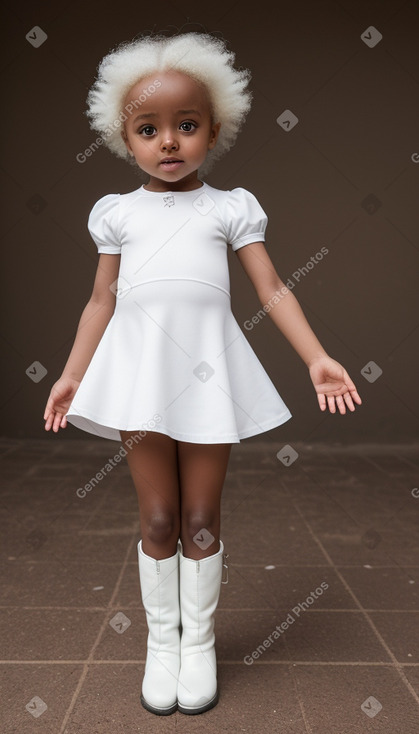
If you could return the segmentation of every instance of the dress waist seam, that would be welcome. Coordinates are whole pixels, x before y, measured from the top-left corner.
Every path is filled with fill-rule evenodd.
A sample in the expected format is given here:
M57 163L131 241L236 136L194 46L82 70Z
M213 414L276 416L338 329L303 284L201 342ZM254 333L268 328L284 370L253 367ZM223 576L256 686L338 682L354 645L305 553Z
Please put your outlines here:
M155 282L168 281L189 281L196 282L210 286L216 288L220 290L224 293L231 299L231 295L229 291L217 284L202 280L193 278L180 278L173 277L169 278L158 278L142 281L139 283L135 283L126 288L118 289L121 294L134 288L143 285Z

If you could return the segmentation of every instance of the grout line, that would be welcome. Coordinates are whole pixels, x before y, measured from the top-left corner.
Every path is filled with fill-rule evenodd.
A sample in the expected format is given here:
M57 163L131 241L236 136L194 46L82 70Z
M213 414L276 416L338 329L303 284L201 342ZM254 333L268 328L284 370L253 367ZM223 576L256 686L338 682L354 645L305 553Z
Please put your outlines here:
M291 663L288 667L288 671L293 683L294 689L295 694L300 708L301 714L307 734L312 734L312 730L307 716L304 704L304 697L301 695L298 683L298 675L296 675L295 667ZM289 654L290 652L288 642L286 635L283 639L286 653Z
M16 605L6 606L0 606L0 609L13 609L33 611L33 610L64 611L72 611L76 610L89 612L117 610L124 610L131 611L136 610L145 611L140 599L138 606L120 605L115 606L111 605L94 607L70 606L20 606ZM374 613L404 613L419 614L419 608L413 609L373 608L348 608L311 608L304 610L304 614L331 613L361 613L364 611ZM287 606L281 607L276 606L260 607L224 607L218 603L216 611L229 612L281 612L279 611L288 612L291 610Z
M286 659L280 660L253 661L252 665L281 665L304 666L341 666L360 667L385 667L397 669L397 663L382 661L309 661L301 660ZM145 665L145 659L139 659L119 660L121 659L97 660L82 659L79 660L0 660L0 665L87 665L90 667L94 665L120 665L124 666L129 665ZM222 659L217 660L217 664L224 665L246 665L242 659L238 660ZM401 663L402 667L419 667L419 662L406 662Z
M294 505L299 514L317 545L330 565L335 571L345 589L353 599L380 643L392 661L400 677L414 699L419 705L419 697L415 690L405 675L401 665L397 660L393 653L378 630L370 617L345 579L333 563L332 559L317 536L313 531L309 523L304 516L298 505L297 501L294 501Z
M83 669L78 683L72 697L69 705L65 714L58 734L64 734L65 729L87 675L90 665L94 662L93 655L101 640L104 632L108 625L107 614L106 614L95 640L93 644L88 657L83 664ZM118 593L123 575L125 571L127 560L136 542L134 535L129 542L123 563L119 574L115 584L114 590L107 609L112 608L112 603Z
M358 563L337 563L335 568L364 568L368 565L369 570L373 571L378 568L385 568L394 569L399 568L395 561L393 564L387 563L378 563L373 566L364 563L361 567ZM293 570L296 568L330 568L329 563L275 563L275 568L286 568ZM259 568L263 570L269 561L265 563L230 563L231 568ZM32 566L39 564L50 565L51 561L38 561L27 558L15 563L26 563ZM418 563L404 563L402 568L419 568ZM0 604L0 609L17 606L13 604ZM106 565L107 567L118 565L117 561L109 561ZM36 609L36 607L26 607L19 604L19 609ZM133 561L128 561L127 567L138 565ZM76 609L80 606L84 609L83 605L78 604L73 607L68 607L68 609ZM73 561L68 565L79 566L79 561ZM38 607L41 609L55 609L55 606L51 607ZM93 566L96 562L94 561L89 561ZM105 561L96 561L99 563L105 564ZM87 607L87 609L95 609L95 607ZM103 605L98 608L103 610ZM70 537L74 538L74 534Z
M301 695L298 683L298 678L295 674L294 666L290 664L288 667L288 671L293 682L294 690L300 709L305 728L307 734L313 734L313 731L311 727L305 710L303 697Z
M287 493L280 499L290 498L312 537L321 551L327 562L322 564L275 564L275 568L287 568L291 573L300 568L315 569L332 569L356 604L354 609L310 609L305 611L317 613L350 612L356 614L362 614L385 649L386 646L367 613L384 614L389 613L415 613L417 610L399 609L370 609L363 607L337 569L358 569L362 571L363 567L358 564L339 564L335 565L317 537L317 531L312 529L294 500L294 485L286 483ZM378 662L356 661L335 661L275 660L253 661L257 665L287 665L294 684L296 697L299 703L306 732L311 732L310 726L306 718L303 703L300 699L298 688L298 677L296 673L298 667L315 666L329 667L334 666L340 667L345 666L362 668L384 668L389 670L392 677L394 669L396 679L399 675L412 694L412 691L404 676L404 668L419 668L419 663L400 662L390 653L389 657L394 661ZM80 678L66 713L60 734L63 734L66 723L70 722L80 694L88 674L95 665L135 666L144 665L146 660L91 660L103 637L106 626L105 620L101 627L87 659L79 660L12 660L0 661L0 665L35 665L39 666L52 665L64 665L83 666L83 670L78 671L74 670L75 677L79 673ZM113 603L120 587L122 575L127 568L137 565L137 561L128 561L129 551L132 546L132 540L123 563L123 567L117 579L114 591L107 605L105 601L101 607L85 607L78 605L73 607L45 606L0 606L0 608L24 610L39 609L63 610L96 611L104 612L108 616L111 611L121 609L131 611L136 607L114 607ZM45 462L53 464L64 454L66 448L55 444L54 449L47 454L34 458L35 467L36 471ZM375 464L374 459L378 461L387 455L383 452L372 453L372 457L364 452L366 447L359 444L359 457L380 471L381 476L387 475L381 466ZM246 479L249 480L256 476L260 477L260 470L256 469L242 473L239 466L232 470L232 474L236 474L238 478L237 485L243 490L246 486ZM347 447L335 450L329 447L328 464L333 463L336 467L340 458L351 457ZM251 612L270 612L277 611L277 607L259 608L239 608L223 609L220 604L219 611L228 613L240 611ZM101 512L101 506L105 504L109 496L109 491L106 497L102 497L102 502L96 504L93 511L89 513L87 523L82 527L86 528ZM24 563L34 565L41 569L42 564L51 563L47 560L34 560L20 559L15 562L19 564L21 569L25 569ZM311 481L315 481L316 470L323 471L323 464L318 467L315 462L309 468L309 472L303 471L304 476L309 477ZM248 568L263 569L266 564L235 564L230 564L237 569L244 569ZM218 664L223 666L234 665L244 665L243 660L218 660ZM271 482L276 473L276 469L273 465L272 468L265 468L266 477L263 481ZM250 441L239 455L244 457L247 452L259 452L257 446L252 447ZM400 568L396 562L395 565L375 565L370 568L372 573L375 569ZM414 466L409 459L414 459L414 455L407 450L407 457L403 461L414 469ZM22 476L20 475L10 481L13 486L23 484ZM402 480L398 477L389 475L392 481L397 487ZM266 450L271 454L275 446L274 442L269 442ZM6 450L5 456L9 456L16 449L10 445ZM61 533L62 537L69 538L74 537L72 531ZM116 562L120 568L121 561L111 561L108 565L116 568ZM405 444L399 444L395 447L401 452L405 450ZM403 564L403 569L418 568L418 564L411 566ZM68 568L76 570L75 565L80 562L75 561L75 563L69 563ZM22 439L20 443L16 442L16 447L21 448L25 443ZM231 502L236 502L238 498L235 493L231 498ZM345 508L338 503L335 498L334 502L346 512ZM307 450L307 459L312 458L311 452ZM326 486L329 480L326 475L323 482ZM58 481L57 477L50 477L51 482ZM74 445L77 446L83 442L75 440ZM11 565L9 566L10 573L14 573ZM238 505L231 510L230 514L237 509ZM272 488L267 487L267 491L271 492ZM345 469L346 473L350 474L349 469ZM92 564L101 563L95 560ZM300 446L304 446L304 442L300 442ZM141 602L139 601L139 609L141 609ZM66 445L72 446L71 441ZM237 456L238 446L235 450ZM297 441L292 444L297 446ZM33 471L33 466L28 471ZM102 447L102 439L99 443ZM306 505L302 504L303 510ZM39 514L43 519L44 515ZM15 517L18 523L18 516ZM110 491L114 490L110 487Z

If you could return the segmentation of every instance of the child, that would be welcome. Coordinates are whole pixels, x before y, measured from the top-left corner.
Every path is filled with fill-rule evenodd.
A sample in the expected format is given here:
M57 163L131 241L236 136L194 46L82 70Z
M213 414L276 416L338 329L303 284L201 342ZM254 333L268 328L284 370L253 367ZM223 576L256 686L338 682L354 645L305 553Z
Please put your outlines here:
M245 189L219 190L202 181L215 160L232 146L250 108L249 71L234 69L234 56L221 40L204 33L185 33L168 38L157 34L121 44L100 62L98 77L88 96L91 127L103 136L109 149L148 175L148 182L128 194L110 193L95 202L87 225L100 254L92 295L83 312L73 347L60 379L53 385L44 414L45 430L65 428L68 421L86 432L122 442L139 502L141 534L138 550L140 587L148 625L147 655L141 697L143 707L156 714L199 714L213 707L218 701L214 627L214 614L219 598L224 552L220 534L220 500L232 442L270 430L292 417L244 335L231 311L227 245L233 248L272 319L306 364L322 410L344 413L362 400L343 366L328 356L314 334L294 296L279 278L263 244L267 218L255 196Z

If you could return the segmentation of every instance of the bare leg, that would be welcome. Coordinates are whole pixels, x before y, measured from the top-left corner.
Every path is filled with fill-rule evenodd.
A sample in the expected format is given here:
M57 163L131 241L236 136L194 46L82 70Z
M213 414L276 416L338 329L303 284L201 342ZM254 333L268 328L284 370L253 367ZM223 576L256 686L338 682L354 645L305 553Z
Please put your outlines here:
M231 449L231 444L199 444L177 441L179 473L180 497L180 534L183 556L197 560L212 555L219 550L220 529L220 512L221 496ZM214 536L214 541L205 550L192 538L203 529ZM204 531L204 537L210 537Z
M180 529L180 493L179 486L176 441L167 435L151 431L146 432L145 436L138 440L138 432L120 431L123 444L131 437L137 436L137 443L125 445L127 452L126 457L137 493L140 515L140 523L143 552L158 560L170 557L176 553Z

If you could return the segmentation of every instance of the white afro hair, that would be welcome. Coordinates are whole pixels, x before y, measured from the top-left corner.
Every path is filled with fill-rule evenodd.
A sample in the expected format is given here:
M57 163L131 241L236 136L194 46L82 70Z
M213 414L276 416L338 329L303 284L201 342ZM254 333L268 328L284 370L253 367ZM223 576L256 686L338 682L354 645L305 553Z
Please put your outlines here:
M251 106L252 94L246 88L251 77L250 70L233 68L235 54L227 49L224 41L207 33L189 32L169 37L160 34L146 35L120 44L102 59L98 67L98 75L87 96L88 109L85 114L90 118L90 127L102 136L103 142L113 153L138 167L135 159L130 156L121 135L121 122L124 118L123 102L130 88L144 77L171 69L182 72L206 86L209 97L213 123L220 122L221 126L216 145L208 154L199 171L200 175L206 175L215 161L231 148Z

